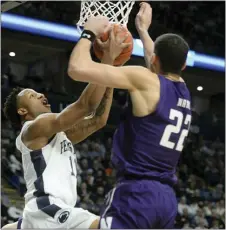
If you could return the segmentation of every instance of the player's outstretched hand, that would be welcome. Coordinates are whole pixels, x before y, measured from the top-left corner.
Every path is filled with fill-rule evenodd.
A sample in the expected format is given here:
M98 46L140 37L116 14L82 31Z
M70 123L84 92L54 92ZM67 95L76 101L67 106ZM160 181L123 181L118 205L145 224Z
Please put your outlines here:
M152 22L152 9L149 3L142 2L140 5L140 9L137 15L136 16L135 22L136 28L138 32L145 31L147 31L149 28Z
M125 34L125 33L122 27L117 27L117 31L114 31L113 27L112 30L111 28L109 39L105 42L103 42L99 39L97 39L97 42L100 48L103 50L105 58L106 56L110 59L114 61L122 52L124 49L130 46L130 43L124 43L124 42L130 34ZM124 63L122 64L125 64L128 60Z
M111 25L107 17L102 16L98 15L99 16L93 16L88 19L84 26L85 31L86 30L89 30L93 32L97 37L97 38L99 37L106 32L110 30L111 26Z

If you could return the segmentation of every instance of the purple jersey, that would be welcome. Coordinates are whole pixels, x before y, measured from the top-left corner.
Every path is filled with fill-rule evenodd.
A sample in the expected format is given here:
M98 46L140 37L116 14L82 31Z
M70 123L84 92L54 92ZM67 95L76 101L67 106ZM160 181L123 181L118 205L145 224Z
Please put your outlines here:
M161 76L159 76L161 90L159 103L155 112L144 117L134 117L132 113L132 105L130 100L123 120L116 132L114 136L112 162L117 171L117 176L118 182L116 186L108 195L101 213L100 228L123 229L150 229L154 228L159 229L168 229L173 228L175 219L177 212L177 200L172 186L176 181L175 173L178 160L183 147L184 140L187 135L191 120L190 99L190 95L185 83L171 81Z
M163 183L171 185L175 184L177 179L175 175L176 168L180 154L183 148L183 144L188 132L191 120L190 95L185 83L181 82L173 82L162 76L159 76L160 84L160 100L154 113L143 117L135 117L132 113L132 105L130 99L129 101L124 121L119 126L114 135L112 161L113 165L117 171L117 179L120 181L134 179L132 180L141 179L156 180Z
M101 213L100 228L123 229L127 229L131 228L136 229L168 229L173 228L175 219L177 212L177 200L172 186L176 181L175 171L183 146L184 140L187 135L191 120L190 99L190 95L185 83L171 81L162 76L159 76L160 84L160 99L156 111L152 114L142 117L134 117L132 113L132 105L130 100L123 120L114 136L112 162L117 171L117 176L118 182L116 186L108 195Z

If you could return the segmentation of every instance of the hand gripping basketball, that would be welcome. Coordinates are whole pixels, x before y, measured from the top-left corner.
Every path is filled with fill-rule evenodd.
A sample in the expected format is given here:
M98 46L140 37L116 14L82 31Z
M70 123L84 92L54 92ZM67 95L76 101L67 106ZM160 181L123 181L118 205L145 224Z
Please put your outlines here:
M111 30L109 38L106 42L102 42L100 38L95 41L99 44L98 45L104 53L104 55L108 55L113 61L121 54L124 49L128 48L131 44L132 43L124 43L129 35L128 33L126 34L122 27L119 26L117 30L116 29L116 33L114 29ZM124 60L127 61L129 61L128 60ZM127 58L129 59L129 57ZM123 62L122 64L124 64Z
M101 16L99 15L95 17L90 17L87 21L84 26L84 30L88 30L93 32L96 36L98 38L104 33L109 31L111 27L111 25L107 17Z
M127 29L127 28L121 25L117 24L113 24L113 27L112 27L110 32L104 33L100 38L95 40L93 46L94 52L97 58L101 60L106 52L110 52L109 56L114 60L114 65L116 66L120 66L124 64L130 59L132 53L133 47L133 39L131 34Z

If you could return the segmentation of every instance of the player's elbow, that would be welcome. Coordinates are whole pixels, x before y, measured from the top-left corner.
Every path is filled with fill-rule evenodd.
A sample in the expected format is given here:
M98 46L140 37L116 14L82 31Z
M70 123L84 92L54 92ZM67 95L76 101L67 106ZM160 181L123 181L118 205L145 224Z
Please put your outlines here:
M74 80L79 80L75 77L77 77L80 70L79 69L79 68L77 64L70 64L70 62L68 68L67 72L69 77Z
M68 75L71 79L76 81L80 81L84 73L85 69L84 65L82 64L76 63L78 64L71 64L69 63L68 69L67 71Z
M107 118L103 117L99 120L98 126L100 130L101 129L104 128L107 124Z

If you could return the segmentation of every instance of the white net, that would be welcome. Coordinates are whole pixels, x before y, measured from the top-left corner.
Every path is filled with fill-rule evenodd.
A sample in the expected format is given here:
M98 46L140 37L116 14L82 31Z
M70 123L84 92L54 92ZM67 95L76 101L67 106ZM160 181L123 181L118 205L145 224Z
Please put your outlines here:
M76 25L82 27L90 16L95 16L100 15L108 17L110 22L114 23L118 23L123 25L126 26L128 22L129 16L130 13L135 2L135 1L132 0L128 1L111 1L107 0L103 1L87 0L82 0L81 3L80 19Z

